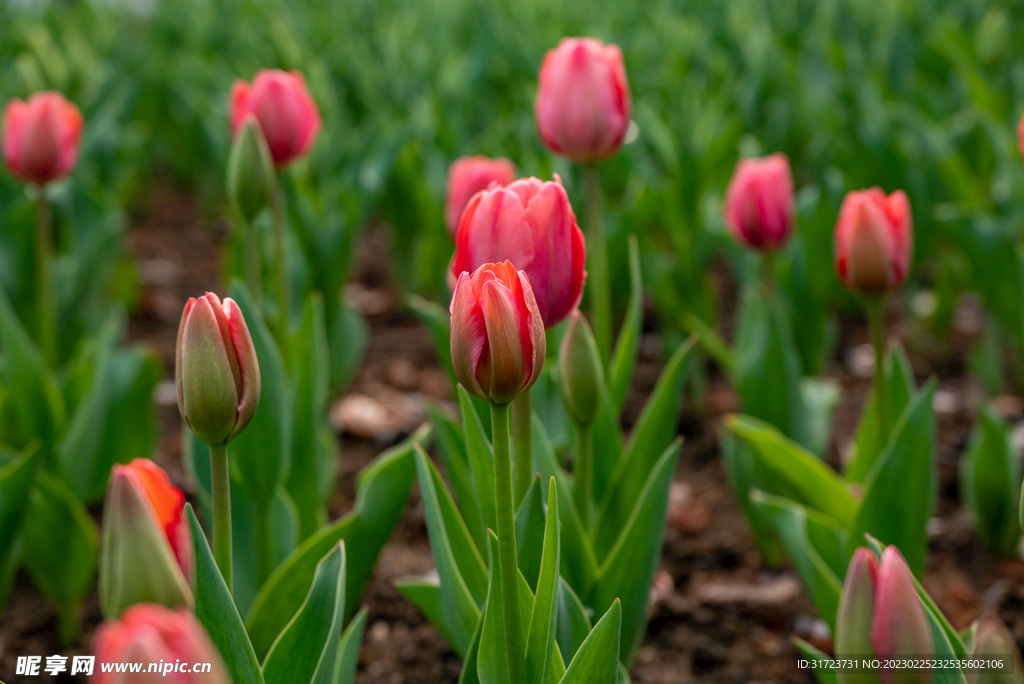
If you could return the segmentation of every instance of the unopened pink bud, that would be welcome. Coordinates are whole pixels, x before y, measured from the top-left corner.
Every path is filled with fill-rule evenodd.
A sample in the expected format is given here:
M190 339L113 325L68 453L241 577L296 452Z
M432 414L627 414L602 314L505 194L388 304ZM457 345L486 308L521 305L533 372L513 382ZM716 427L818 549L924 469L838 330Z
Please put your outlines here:
M9 101L3 113L3 154L5 163L13 174L24 182L42 185L70 174L76 165L80 137L83 126L82 116L78 108L57 92L48 91L34 93L26 102L16 98Z
M834 233L836 268L841 280L848 289L861 294L875 296L896 290L905 282L909 272L913 249L912 219L909 202L904 192L897 191L887 196L880 188L874 187L866 190L849 192L844 199Z
M504 158L491 159L485 156L460 157L450 165L448 173L445 204L445 222L450 235L454 239L464 209L474 195L479 192L488 189L493 184L502 187L512 183L516 176L516 169L512 162Z
M726 191L723 214L726 226L736 241L745 246L756 250L773 251L782 247L790 236L795 225L796 212L792 177L788 159L784 154L777 153L766 157L741 159L738 164Z
M874 613L871 628L871 643L876 655L889 657L934 655L934 645L929 622L922 606L910 568L897 548L891 545L883 551L878 572ZM932 680L929 672L882 668L878 672L883 684L926 684Z
M232 89L230 101L230 120L233 136L241 129L248 114L253 114L258 121L264 135L275 165L279 168L306 154L312 147L321 129L322 124L319 111L308 90L304 77L297 71L286 72L278 69L265 69L258 72L251 86L243 80L236 81Z

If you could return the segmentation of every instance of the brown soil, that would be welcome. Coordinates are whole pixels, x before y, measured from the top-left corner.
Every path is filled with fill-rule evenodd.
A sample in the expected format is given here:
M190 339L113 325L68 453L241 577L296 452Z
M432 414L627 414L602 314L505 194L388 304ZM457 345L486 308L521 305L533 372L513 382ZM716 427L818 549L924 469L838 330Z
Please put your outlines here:
M686 442L674 483L662 563L654 585L649 633L631 673L636 684L780 682L813 681L788 671L787 658L794 654L790 638L796 634L828 650L827 633L791 569L766 569L761 563L740 510L732 499L718 456L716 426L722 416L737 409L735 397L722 377L714 373L701 412L684 405L678 424ZM902 322L893 333L910 346L919 380L934 373L956 406L938 414L940 495L925 585L956 627L965 627L985 608L998 610L1019 641L1024 634L1024 562L995 559L982 549L957 498L956 464L971 427L973 386L962 373L966 338L937 339ZM217 287L225 226L206 223L187 195L161 189L134 218L127 244L138 260L143 296L130 328L130 340L150 345L163 358L169 378L173 370L173 348L178 319L186 298ZM395 578L428 573L432 566L419 492L414 491L402 522L382 555L362 601L370 614L357 677L358 684L455 684L461 663L435 629L393 587ZM360 256L352 297L363 304L373 330L369 351L349 393L373 397L385 406L397 397L451 400L426 332L398 307L387 283L387 242L372 230ZM0 676L6 681L76 681L70 678L17 678L13 670L18 655L49 655L61 652L55 641L53 611L24 576L20 575L0 622ZM333 516L341 516L353 503L355 474L383 448L401 437L408 427L371 436L343 435L337 489L329 504ZM840 358L827 371L843 387L843 401L836 413L832 460L834 465L853 432L870 380L852 375ZM156 457L179 486L191 490L180 464L179 421L174 400L161 391L159 404L164 429ZM660 372L661 349L656 335L646 335L625 419L631 423ZM83 644L87 644L100 616L94 593L82 608ZM862 322L846 323L842 330L843 350L865 342L867 338ZM999 405L1013 422L1024 418L1021 400L1005 396ZM65 656L86 652L82 647L64 651Z

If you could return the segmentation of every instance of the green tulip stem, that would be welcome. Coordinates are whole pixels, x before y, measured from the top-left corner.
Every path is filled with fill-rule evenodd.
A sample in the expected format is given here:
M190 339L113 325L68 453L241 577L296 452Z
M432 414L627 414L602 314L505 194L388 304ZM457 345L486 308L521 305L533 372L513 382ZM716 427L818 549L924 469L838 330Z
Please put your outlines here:
M762 264L762 283L766 297L770 299L774 296L775 286L775 275L774 270L775 252L772 250L768 250L763 253Z
M532 482L532 406L531 391L527 390L514 400L512 405L515 455L515 476L514 501L517 508L524 498Z
M497 522L499 576L501 583L501 595L508 666L509 684L525 684L525 648L523 642L520 609L518 568L513 501L513 490L510 445L509 440L509 406L505 404L491 404Z
M593 494L593 438L592 427L588 425L575 424L577 444L574 474L575 479L573 493L574 501L582 522L584 529L589 529L591 514L591 502Z
M239 218L243 243L243 272L244 280L251 293L257 302L262 302L262 286L261 263L259 239L259 232L256 226L243 218Z
M889 401L889 394L885 377L884 363L885 359L885 340L883 316L883 309L884 297L878 297L869 301L868 306L872 339L875 352L875 362L874 385L875 404L878 415L881 433L887 441L891 425L891 419Z
M289 331L289 295L287 261L283 207L283 202L279 179L272 192L272 206L276 280L278 307L279 344L283 348L287 343Z
M228 589L232 591L232 534L229 463L226 444L210 445L211 463L213 519L213 548L215 560Z
M78 604L72 605L61 605L57 610L57 624L59 637L62 647L67 648L78 644L80 636L80 629L81 623L78 614Z
M598 169L592 165L588 165L583 168L587 216L587 225L588 285L591 307L591 319L603 367L607 367L610 358L611 336L611 296L607 248L602 216L602 194Z
M52 255L51 223L49 206L47 202L44 187L40 187L37 198L36 261L36 284L38 327L38 344L44 360L48 368L55 369L58 362L56 346L55 323L51 269Z
M273 556L271 538L269 507L258 507L255 523L257 566L257 587L261 587L273 569Z

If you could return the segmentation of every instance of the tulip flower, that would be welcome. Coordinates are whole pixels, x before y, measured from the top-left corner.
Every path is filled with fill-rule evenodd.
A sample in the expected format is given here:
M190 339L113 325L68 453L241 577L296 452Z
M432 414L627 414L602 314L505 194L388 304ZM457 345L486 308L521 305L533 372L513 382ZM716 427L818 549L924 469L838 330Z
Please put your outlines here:
M218 651L202 626L194 616L185 610L174 610L153 604L138 604L127 609L119 620L108 620L99 626L93 639L93 652L98 663L143 663L142 672L106 672L97 665L92 681L96 684L148 684L152 682L166 682L170 684L231 684L231 679ZM150 663L158 663L159 672L149 672Z
M991 612L986 612L978 619L974 639L974 647L970 657L981 660L992 659L1010 660L1010 667L1004 667L1001 672L982 671L984 672L972 671L965 673L967 684L1018 684L1024 681L1024 662L1013 636L999 618Z
M117 465L113 468L104 509L102 547L100 562L100 596L104 614L115 618L129 605L145 602L191 607L192 599L189 583L194 574L192 538L189 526L183 515L185 495L171 484L165 472L153 462L143 458L137 458L127 465Z
M15 98L8 102L3 115L3 152L4 160L12 174L24 182L43 185L68 175L74 170L76 164L80 137L83 126L83 118L78 108L57 92L36 92L25 101Z
M841 593L836 620L835 651L837 657L856 656L864 656L872 653L871 640L871 625L875 601L875 587L877 583L878 565L875 556L871 550L861 547L856 550L848 568ZM863 674L838 673L840 684L859 684L878 679L872 672L870 677Z
M896 290L905 282L909 271L913 248L912 218L908 198L901 190L887 196L880 188L874 187L866 190L849 192L844 199L835 230L835 254L837 271L844 285L852 291L874 297Z
M726 227L738 243L752 249L767 252L772 252L782 247L793 232L796 212L792 176L788 160L784 154L778 153L766 157L741 159L738 163L726 191L723 213Z
M222 302L215 294L207 293L203 297L190 299L184 309L177 337L175 375L178 405L183 419L198 437L210 445L212 473L214 554L229 589L231 585L231 531L229 474L226 445L246 427L257 410L260 396L260 373L254 346L240 308L229 297Z
M304 77L297 71L287 72L275 69L265 69L258 72L251 86L243 80L237 80L233 86L230 99L230 119L233 137L239 133L248 114L253 114L259 122L264 134L275 165L280 168L306 154L315 142L322 125L319 111L308 91Z
M456 237L456 252L451 268L457 279L461 273L473 271L484 264L508 260L528 275L544 327L550 328L562 321L577 307L581 299L585 280L586 243L560 179L556 174L554 181L542 181L536 178L519 179L505 187L492 187L474 195L463 212Z
M631 97L621 51L616 45L606 45L594 38L563 38L557 47L547 52L540 67L538 90L534 105L537 130L545 145L554 152L578 163L589 163L611 157L622 145L631 117Z
M474 156L470 157L461 157L451 164L448 171L445 205L445 222L450 235L454 240L463 211L470 200L476 193L488 189L493 183L503 187L516 179L516 169L512 162L504 158L493 159L483 156Z

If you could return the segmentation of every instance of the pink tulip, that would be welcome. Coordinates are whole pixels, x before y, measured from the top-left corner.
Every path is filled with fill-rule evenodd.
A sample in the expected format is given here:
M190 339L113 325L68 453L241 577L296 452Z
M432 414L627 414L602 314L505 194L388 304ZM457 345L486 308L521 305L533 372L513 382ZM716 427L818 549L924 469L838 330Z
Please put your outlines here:
M843 201L834 234L836 267L841 280L848 289L861 294L875 296L898 289L905 281L909 272L913 249L912 218L908 199L904 192L897 191L888 196L878 187L865 190L849 192Z
M233 86L230 100L230 119L233 136L241 129L247 114L252 113L257 119L263 132L276 167L281 168L309 151L314 143L321 128L320 113L308 90L304 77L297 71L287 72L275 69L264 69L257 73L252 86L242 80L237 80Z
M904 558L895 546L889 545L883 552L878 572L874 612L871 624L870 638L875 654L887 657L925 656L934 654L934 645L928 620L921 605L913 576ZM931 680L929 673L889 670L881 668L878 674L884 684L904 683L923 684Z
M606 45L594 38L563 38L557 47L547 52L543 60L538 77L539 85L534 107L537 130L544 144L555 153L579 163L598 161L614 155L623 142L631 117L631 97L621 51L616 45Z
M445 221L450 235L454 238L464 209L470 200L477 192L487 189L494 183L503 187L516 179L516 169L512 162L504 158L492 159L484 156L460 157L449 166L445 205Z
M13 175L24 182L43 185L68 175L74 170L77 159L80 135L83 127L83 119L79 109L58 92L47 91L34 93L25 102L15 97L8 102L3 114L3 159Z
M473 271L484 264L508 260L527 274L545 327L550 328L565 319L580 303L585 279L586 248L584 238L560 180L556 175L554 181L543 182L535 178L520 179L503 188L494 187L476 194L464 210L456 237L456 251L451 270L456 277L463 272Z
M463 272L459 277L451 303L451 354L455 373L461 384L473 395L496 404L506 404L531 387L538 378L543 366L546 350L545 332L529 278L523 270L517 271L510 261L482 265L472 273Z
M202 626L194 616L185 610L173 610L154 604L137 604L127 609L119 620L108 620L99 626L93 640L93 651L97 659L92 680L95 684L154 684L161 681L170 684L231 684L231 679L216 648ZM103 672L101 665L108 663L142 663L142 671L137 673L123 672ZM150 663L156 664L157 672L149 671Z
M875 602L875 589L877 582L878 565L874 554L871 550L863 547L856 549L848 568L842 589L836 620L835 652L838 657L870 655L872 653L870 639L871 625ZM857 676L851 675L845 677L840 673L840 683L845 684L858 681Z
M784 154L778 153L766 157L741 159L738 164L726 191L723 213L726 226L736 241L749 248L766 251L773 251L782 247L793 231L796 212L792 176L788 160Z

